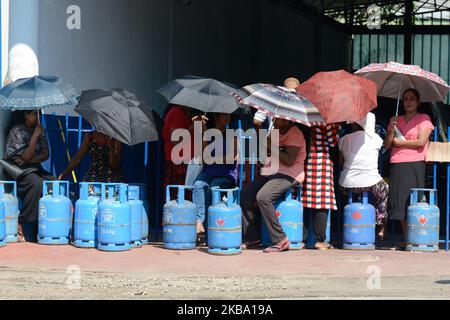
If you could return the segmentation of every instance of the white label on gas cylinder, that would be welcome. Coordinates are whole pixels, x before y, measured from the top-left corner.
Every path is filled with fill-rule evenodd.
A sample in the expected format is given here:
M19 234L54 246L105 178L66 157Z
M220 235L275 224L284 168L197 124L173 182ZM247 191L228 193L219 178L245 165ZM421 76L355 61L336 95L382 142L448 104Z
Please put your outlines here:
M107 229L103 229L102 228L101 233L106 235L110 235L114 236L116 234L115 230Z
M45 218L46 216L46 207L44 206L39 206L39 217L41 218Z
M419 231L419 235L423 236L427 236L429 234L425 231L427 230L423 230L423 229Z
M163 214L163 224L166 225L171 224L173 221L173 217L172 213L168 212L167 212Z
M349 232L354 233L356 234L359 233L359 230L356 228L351 228L351 231Z
M95 221L96 216L97 218L98 208L94 208L92 211L92 217Z
M115 212L110 209L105 209L101 212L102 216L102 221L105 222L109 222L114 223L115 221Z

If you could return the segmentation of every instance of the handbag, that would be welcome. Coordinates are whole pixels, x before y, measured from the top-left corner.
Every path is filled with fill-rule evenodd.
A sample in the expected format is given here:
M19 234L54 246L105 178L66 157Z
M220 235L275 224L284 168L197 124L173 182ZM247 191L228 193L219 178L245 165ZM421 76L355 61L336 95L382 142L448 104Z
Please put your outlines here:
M12 160L0 159L0 165L6 173L10 175L12 179L17 181L18 180L28 174L33 173L39 172L39 168L35 166L20 166L15 163Z
M199 160L197 158L193 158L189 163L187 169L187 171L185 181L185 185L188 186L192 186L194 183L199 174L203 171L203 165L199 164Z

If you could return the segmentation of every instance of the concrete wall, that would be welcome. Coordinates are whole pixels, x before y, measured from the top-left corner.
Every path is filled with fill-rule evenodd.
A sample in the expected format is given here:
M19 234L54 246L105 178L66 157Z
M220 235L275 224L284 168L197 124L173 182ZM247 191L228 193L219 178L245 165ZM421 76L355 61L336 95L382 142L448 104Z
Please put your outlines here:
M143 97L156 109L164 108L164 100L154 91L174 77L189 74L212 77L240 85L258 81L279 83L289 75L295 75L304 80L314 74L318 69L330 70L346 67L349 37L328 27L322 27L322 44L317 44L320 26L318 22L268 1L248 0L193 0L189 6L178 0L39 0L39 57L42 74L56 74L79 89L125 87ZM66 25L66 9L71 3L81 7L82 30L67 30Z

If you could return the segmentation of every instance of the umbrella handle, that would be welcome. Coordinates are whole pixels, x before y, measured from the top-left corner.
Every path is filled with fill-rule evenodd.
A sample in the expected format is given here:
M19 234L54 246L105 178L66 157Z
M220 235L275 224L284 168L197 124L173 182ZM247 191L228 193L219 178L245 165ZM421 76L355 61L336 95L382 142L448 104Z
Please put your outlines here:
M399 89L398 96L397 105L396 112L396 116L398 116L399 110L400 101L400 97L403 86L404 78L406 76L402 76L402 78Z

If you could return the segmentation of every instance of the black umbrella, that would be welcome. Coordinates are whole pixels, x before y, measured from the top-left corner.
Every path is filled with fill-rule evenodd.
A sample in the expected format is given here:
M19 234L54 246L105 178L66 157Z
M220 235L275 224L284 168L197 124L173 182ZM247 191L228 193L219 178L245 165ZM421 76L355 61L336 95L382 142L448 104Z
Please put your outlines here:
M233 93L238 94L238 89L236 86L212 79L193 76L185 76L170 82L158 90L158 92L165 97L170 104L175 104L189 107L207 113L211 112L224 113L228 113L230 114L243 107L236 100L232 95Z
M131 146L145 142L158 140L158 133L151 107L132 93L122 89L115 89L108 91L98 89L83 91L78 106L74 109L94 126L96 130L114 138L123 143Z

